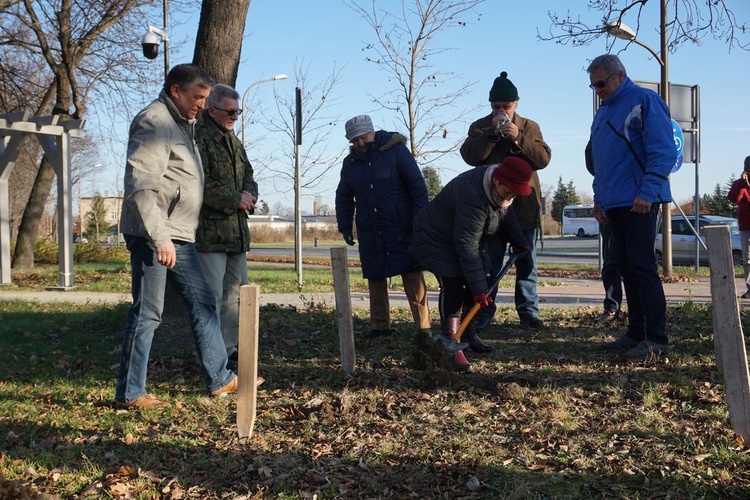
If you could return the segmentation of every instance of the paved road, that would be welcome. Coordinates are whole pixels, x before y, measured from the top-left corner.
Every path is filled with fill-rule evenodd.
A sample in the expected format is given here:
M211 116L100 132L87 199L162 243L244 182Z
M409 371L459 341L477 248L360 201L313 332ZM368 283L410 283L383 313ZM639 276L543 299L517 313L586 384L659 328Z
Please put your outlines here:
M600 280L575 280L552 278L540 278L538 289L541 307L571 308L586 307L602 307L603 290ZM96 303L110 303L131 302L128 294L82 292L77 290L32 292L23 292L0 289L0 300L15 300L47 302ZM704 304L711 302L709 277L697 277L694 282L664 283L665 292L669 304L673 305L688 302ZM300 306L311 302L335 307L335 296L331 293L296 294L265 294L261 292L261 305L273 303ZM367 293L356 292L351 294L352 307L369 309L369 298ZM392 292L390 296L391 306L396 307L408 307L405 295L401 292ZM504 288L499 291L500 302L509 304L513 302L513 288ZM437 291L429 292L429 300L433 307L437 304ZM737 277L735 285L737 291L744 289L744 281Z
M544 243L538 241L537 250L538 261L542 263L584 263L593 264L598 262L598 238L558 237L545 238ZM251 255L268 255L281 256L294 258L294 248L289 246L279 247L263 246L261 247L253 247L249 253ZM302 258L330 258L330 251L331 245L322 245L316 246L304 244L302 250ZM340 246L346 247L349 260L359 261L358 246L347 246L342 242Z

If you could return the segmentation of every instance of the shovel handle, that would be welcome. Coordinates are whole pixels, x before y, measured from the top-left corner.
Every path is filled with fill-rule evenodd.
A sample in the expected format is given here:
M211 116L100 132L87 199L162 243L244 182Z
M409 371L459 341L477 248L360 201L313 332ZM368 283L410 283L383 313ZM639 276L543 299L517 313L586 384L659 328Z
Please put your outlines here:
M461 323L454 337L456 342L460 342L462 336L471 321L480 309L482 304L478 303L475 303L465 317L461 319Z
M498 285L500 281L517 259L529 252L523 251L525 252L511 253L505 264L494 278L492 283L485 292L486 295L490 296ZM460 342L462 336L471 321L481 308L481 303L475 303L465 317L461 319L460 327L454 336L455 342Z

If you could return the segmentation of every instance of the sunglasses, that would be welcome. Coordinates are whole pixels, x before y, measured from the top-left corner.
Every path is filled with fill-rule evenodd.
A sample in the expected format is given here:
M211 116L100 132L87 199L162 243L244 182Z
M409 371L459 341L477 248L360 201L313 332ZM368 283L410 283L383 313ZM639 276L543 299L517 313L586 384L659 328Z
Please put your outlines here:
M607 81L613 76L614 76L619 73L613 73L603 80L598 81L591 84L589 86L592 90L597 89L601 89L605 87L607 85Z
M218 110L223 111L229 115L229 116L240 115L242 114L242 109L236 108L238 109L231 109L229 110L213 106L215 107L213 108Z

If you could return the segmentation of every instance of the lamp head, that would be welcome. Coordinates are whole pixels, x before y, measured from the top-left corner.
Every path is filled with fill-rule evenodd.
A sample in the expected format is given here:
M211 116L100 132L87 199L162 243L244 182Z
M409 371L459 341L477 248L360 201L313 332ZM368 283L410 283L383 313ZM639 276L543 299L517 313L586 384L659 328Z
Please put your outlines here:
M603 27L602 31L617 38L629 41L635 40L636 36L635 32L630 27L623 23L619 21L610 21Z

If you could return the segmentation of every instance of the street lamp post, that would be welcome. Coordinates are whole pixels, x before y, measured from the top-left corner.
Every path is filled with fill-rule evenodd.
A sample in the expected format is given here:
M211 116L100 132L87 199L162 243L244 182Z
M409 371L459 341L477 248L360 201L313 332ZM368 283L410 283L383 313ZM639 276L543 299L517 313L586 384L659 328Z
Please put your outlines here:
M635 31L620 21L610 22L602 29L606 33L621 39L629 41L641 46L650 52L661 66L660 85L660 95L669 107L669 91L667 49L668 34L666 29L667 15L667 0L661 0L660 11L660 35L661 49L659 54L646 44L636 38ZM672 276L673 270L672 266L671 215L671 207L670 202L663 202L662 207L662 264L664 276L668 277Z
M279 80L283 80L289 77L285 74L278 74L270 78L260 80L253 83L243 92L241 102L242 115L241 116L241 134L242 144L245 148L245 118L247 114L245 109L246 103L246 99L247 95L252 88L263 83Z

